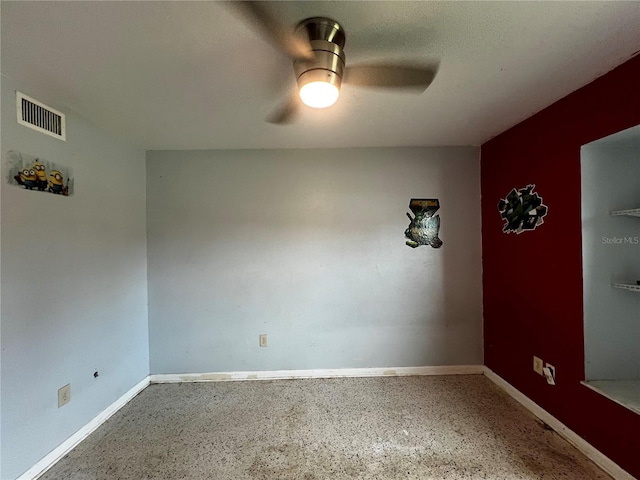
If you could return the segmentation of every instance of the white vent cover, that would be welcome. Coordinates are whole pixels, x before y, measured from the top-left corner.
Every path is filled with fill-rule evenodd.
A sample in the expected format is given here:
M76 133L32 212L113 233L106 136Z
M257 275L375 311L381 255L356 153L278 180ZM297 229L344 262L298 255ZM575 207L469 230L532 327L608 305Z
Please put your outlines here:
M65 115L20 92L16 92L17 108L17 120L19 124L23 125L56 138L66 141Z

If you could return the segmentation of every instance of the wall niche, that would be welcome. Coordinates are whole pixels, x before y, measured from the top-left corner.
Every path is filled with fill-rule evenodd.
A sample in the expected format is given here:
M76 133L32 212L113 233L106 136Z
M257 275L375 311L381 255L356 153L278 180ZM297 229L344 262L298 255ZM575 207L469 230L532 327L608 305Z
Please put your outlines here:
M585 385L640 414L640 125L581 146L583 299L585 355Z

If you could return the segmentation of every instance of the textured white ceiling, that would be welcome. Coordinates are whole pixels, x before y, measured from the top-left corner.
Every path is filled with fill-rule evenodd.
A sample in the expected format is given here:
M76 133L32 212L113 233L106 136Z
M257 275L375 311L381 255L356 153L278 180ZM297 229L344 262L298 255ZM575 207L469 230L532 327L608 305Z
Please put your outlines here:
M431 86L421 96L373 91L344 84L338 104L324 111L306 108L296 125L274 126L263 121L295 85L291 61L274 49L221 2L2 2L2 73L22 84L27 95L37 91L53 107L73 110L97 125L145 149L288 148L444 145L478 145L620 64L640 50L640 2L436 2L267 2L271 11L287 25L308 17L322 15L337 19L347 32L347 64L367 60L440 62L440 71Z

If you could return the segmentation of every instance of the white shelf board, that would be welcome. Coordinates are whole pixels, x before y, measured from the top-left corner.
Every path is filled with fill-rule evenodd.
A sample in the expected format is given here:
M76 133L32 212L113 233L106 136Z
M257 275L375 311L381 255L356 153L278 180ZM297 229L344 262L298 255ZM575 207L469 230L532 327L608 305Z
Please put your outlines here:
M615 288L625 289L633 291L640 292L640 285L635 284L617 283L612 283Z
M640 217L640 207L635 209L619 210L610 212L610 215L615 216L631 216Z

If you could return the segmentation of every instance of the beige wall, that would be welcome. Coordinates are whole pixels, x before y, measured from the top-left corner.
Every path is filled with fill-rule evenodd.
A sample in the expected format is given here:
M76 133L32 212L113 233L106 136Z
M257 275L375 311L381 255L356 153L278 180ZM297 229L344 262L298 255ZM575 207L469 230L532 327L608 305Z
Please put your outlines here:
M147 153L150 347L152 373L172 373L323 368L482 364L481 262L478 148L467 147L312 150L161 151ZM432 197L440 199L443 248L420 247L414 250L405 245L404 231L409 222L405 214L411 197ZM258 335L269 334L269 347L259 348Z
M62 141L16 124L16 88L58 110L64 108L22 85L16 85L4 76L2 82L2 181L1 351L1 387L2 479L13 479L29 468L126 392L148 374L148 324L146 279L145 152L112 139L72 112L67 112L67 142ZM6 184L7 171L6 156L11 149L73 168L75 182L74 196L65 197ZM71 402L62 408L57 407L57 389L69 383L71 387ZM92 376L97 369L100 377Z

